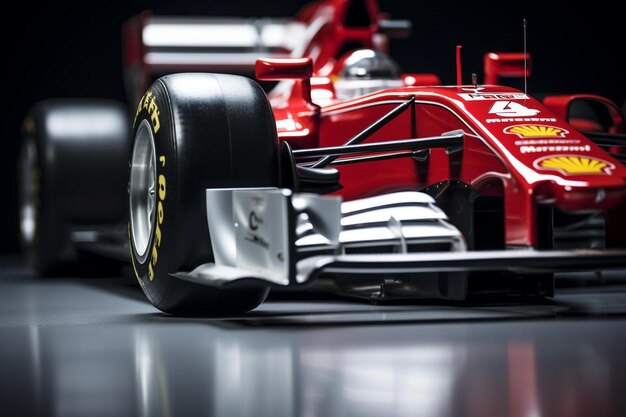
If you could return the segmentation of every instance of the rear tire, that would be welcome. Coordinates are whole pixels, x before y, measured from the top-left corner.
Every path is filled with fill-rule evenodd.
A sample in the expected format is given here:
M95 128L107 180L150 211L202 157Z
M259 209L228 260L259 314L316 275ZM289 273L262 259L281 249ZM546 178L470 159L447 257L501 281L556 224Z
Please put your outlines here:
M255 309L269 293L267 285L233 289L219 289L174 278L171 273L190 270L213 259L206 216L205 188L278 186L278 151L275 124L270 106L264 93L253 80L237 76L195 73L170 75L157 80L140 100L133 127L133 153L131 158L129 234L133 266L140 284L147 297L154 306L167 313L192 315L240 313Z
M128 169L127 164L129 149L126 108L122 103L104 100L48 100L36 104L30 111L25 120L22 133L23 138L18 169L20 240L22 250L29 262L40 275L55 275L67 272L68 267L80 264L81 258L71 235L78 230L87 233L95 229L124 224L127 215L125 186Z

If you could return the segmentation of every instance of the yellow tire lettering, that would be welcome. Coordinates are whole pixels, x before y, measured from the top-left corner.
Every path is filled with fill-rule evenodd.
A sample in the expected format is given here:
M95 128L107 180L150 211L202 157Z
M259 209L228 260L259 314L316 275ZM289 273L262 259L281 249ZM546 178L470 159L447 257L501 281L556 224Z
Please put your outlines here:
M161 245L162 239L162 232L159 226L164 223L164 211L163 202L166 197L166 179L164 175L159 175L158 182L157 220L151 254L151 257L148 262L148 277L151 282L155 276L154 270L158 262L158 251ZM152 91L148 90L140 99L136 111L135 118L133 122L133 128L141 112L145 110L151 123L154 135L160 130L160 112L155 95ZM158 157L163 168L166 163L166 157L162 155Z
M155 231L155 235L154 242L155 246L160 247L161 243L161 231L159 225L157 224Z
M153 246L152 251L152 260L151 258L152 265L156 266L156 265L158 261L158 252L156 242Z
M166 194L166 181L165 176L161 174L158 179L159 185L159 198L161 201L165 200Z
M142 99L143 107L145 109L149 111L149 104L151 99L153 99L153 95L152 91L148 90Z
M139 101L133 123L133 129L137 119L141 111L145 109L148 114L152 125L153 133L155 134L159 131L160 127L160 118L159 120L160 112L156 99L152 91L148 90L142 97Z
M155 231L151 255L151 258L148 264L148 275L151 282L154 278L154 268L156 268L158 261L158 249L160 248L162 240L162 232L160 226L164 221L164 215L165 215L163 203L166 197L166 180L165 176L161 174L158 179L159 187L158 196L159 200L157 204L157 221L155 227ZM165 157L161 156L160 159L164 166Z
M151 263L149 263L148 266L148 271L149 279L151 282L154 278L154 271Z
M153 131L155 135L158 131L160 127L159 115L160 113L158 110L151 114L151 119L153 126Z
M153 92L149 92L149 96L147 96L144 103L144 107L148 112L150 116L150 121L151 119L154 134L156 134L160 128L160 122L159 117L160 113L156 99L152 93Z
M162 224L164 219L164 211L163 206L161 201L159 201L157 207L157 214L158 224Z

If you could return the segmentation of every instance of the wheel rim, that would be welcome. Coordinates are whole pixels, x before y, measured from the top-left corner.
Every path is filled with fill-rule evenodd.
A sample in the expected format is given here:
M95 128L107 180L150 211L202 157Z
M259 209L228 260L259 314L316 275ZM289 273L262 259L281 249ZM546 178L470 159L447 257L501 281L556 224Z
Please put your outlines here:
M148 254L148 249L155 221L156 201L156 154L154 146L154 140L151 128L147 121L143 120L138 128L132 155L130 181L130 206L131 240L134 250L140 263L144 262Z
M29 247L33 244L37 231L37 211L39 200L39 193L40 183L39 179L38 158L36 145L32 139L27 139L24 145L20 176L19 193L20 191L19 212L19 220L20 232L23 243Z

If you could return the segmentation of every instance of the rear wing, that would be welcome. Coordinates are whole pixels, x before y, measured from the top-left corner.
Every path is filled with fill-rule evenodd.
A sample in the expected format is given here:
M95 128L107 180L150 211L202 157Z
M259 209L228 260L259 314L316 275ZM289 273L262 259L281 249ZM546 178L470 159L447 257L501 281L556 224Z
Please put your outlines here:
M167 73L187 71L225 72L246 75L253 75L255 62L258 57L288 57L294 49L301 46L305 38L306 23L284 19L257 19L177 17L154 16L149 12L144 12L130 19L123 25L124 77L128 100L135 102L154 79Z
M123 27L124 59L124 76L128 100L135 102L154 79L167 73L188 71L219 72L253 76L256 58L299 57L312 57L314 71L318 71L338 57L345 47L360 47L371 48L385 52L390 38L406 38L411 30L410 22L402 20L390 20L386 14L379 12L376 0L327 0L323 2L315 2L306 7L293 19L259 18L227 18L163 17L144 12L130 19Z

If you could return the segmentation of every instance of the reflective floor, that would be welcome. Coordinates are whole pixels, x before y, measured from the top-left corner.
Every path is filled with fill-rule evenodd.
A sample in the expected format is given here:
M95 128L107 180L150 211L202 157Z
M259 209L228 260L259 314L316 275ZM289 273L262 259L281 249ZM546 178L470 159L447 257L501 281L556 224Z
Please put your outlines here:
M52 415L57 416L412 416L593 416L624 415L626 407L626 285L589 289L563 289L552 303L527 305L507 302L465 306L425 305L373 305L336 299L304 298L295 300L273 299L246 317L185 319L163 316L145 301L139 289L126 280L103 278L80 279L76 278L36 279L14 259L0 257L0 416Z

